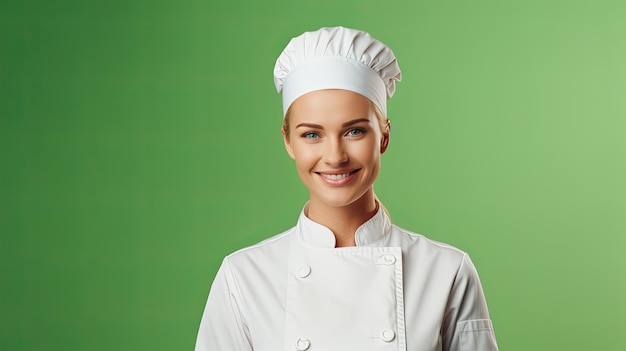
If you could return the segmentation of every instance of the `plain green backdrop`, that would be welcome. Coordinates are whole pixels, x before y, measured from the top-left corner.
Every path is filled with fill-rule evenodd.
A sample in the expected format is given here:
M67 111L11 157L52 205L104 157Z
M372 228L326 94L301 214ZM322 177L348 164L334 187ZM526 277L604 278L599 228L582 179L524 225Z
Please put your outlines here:
M308 196L283 148L279 127L282 121L280 96L274 90L272 74L275 59L291 37L323 26L342 25L366 30L393 48L405 76L389 106L393 135L375 188L396 224L468 251L479 270L501 350L626 350L626 1L429 1L303 0L177 1L0 1L0 350L191 350L211 281L224 255L292 227Z

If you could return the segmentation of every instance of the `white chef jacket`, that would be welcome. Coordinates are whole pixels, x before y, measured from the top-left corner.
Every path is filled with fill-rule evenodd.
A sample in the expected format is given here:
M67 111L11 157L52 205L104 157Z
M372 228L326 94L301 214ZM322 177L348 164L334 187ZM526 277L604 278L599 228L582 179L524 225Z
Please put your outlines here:
M238 251L225 258L212 285L197 337L196 351L423 351L498 351L497 345L478 275L468 255L454 247L436 242L393 225L384 210L380 210L355 232L356 247L335 248L335 238L331 230L311 220L302 212L295 227L253 246Z

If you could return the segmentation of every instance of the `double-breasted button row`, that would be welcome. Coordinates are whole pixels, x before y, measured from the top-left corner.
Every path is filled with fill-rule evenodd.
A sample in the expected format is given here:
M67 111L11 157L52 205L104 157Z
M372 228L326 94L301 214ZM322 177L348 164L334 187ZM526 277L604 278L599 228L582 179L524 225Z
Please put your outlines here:
M380 338L383 342L387 342L387 343L392 341L395 339L396 335L394 331L390 329L383 329L380 333ZM295 348L298 351L305 351L309 349L311 345L311 341L305 338L301 338L296 341Z
M295 276L301 279L308 277L311 273L311 267L305 264L298 267L295 273ZM397 260L395 256L390 254L388 254L379 258L378 262L383 264L386 265L390 266L395 264Z

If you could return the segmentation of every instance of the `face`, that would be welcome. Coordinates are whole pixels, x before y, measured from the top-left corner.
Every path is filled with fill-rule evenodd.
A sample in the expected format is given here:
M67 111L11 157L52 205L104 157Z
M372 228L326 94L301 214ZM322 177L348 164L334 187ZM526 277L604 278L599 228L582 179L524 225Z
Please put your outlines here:
M333 89L310 92L298 98L291 106L289 112L289 133L283 132L287 152L295 161L298 174L310 193L310 204L337 207L347 206L366 196L373 196L373 184L378 175L380 166L380 156L387 148L389 137L389 124L381 128L372 103L361 95L350 91Z

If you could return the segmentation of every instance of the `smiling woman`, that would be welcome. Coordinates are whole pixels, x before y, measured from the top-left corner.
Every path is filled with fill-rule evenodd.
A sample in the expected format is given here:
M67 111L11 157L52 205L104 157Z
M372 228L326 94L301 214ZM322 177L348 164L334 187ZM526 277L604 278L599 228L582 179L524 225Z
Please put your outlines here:
M238 251L225 258L211 288L197 338L196 350L262 351L279 350L367 351L382 350L405 351L409 350L494 351L497 347L481 285L475 268L465 252L393 225L374 193L373 185L379 173L381 156L387 149L390 137L390 125L386 115L386 104L402 75L391 49L364 32L341 27L334 27L306 33L293 39L277 60L274 74L276 86L283 95L284 122L282 132L286 151L295 162L297 171L310 196L295 227L253 246Z
M337 241L336 246L355 246L353 225L359 225L374 215L377 207L374 197L373 184L379 172L380 164L380 156L386 149L389 138L389 125L381 126L368 99L360 94L351 91L334 89L309 92L295 100L290 109L291 131L287 132L283 129L285 144L288 153L295 162L299 176L310 193L307 216L318 223L324 223L332 229ZM339 212L359 220L349 221L340 220L335 223L326 223L330 213L339 214Z

